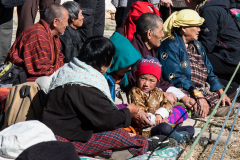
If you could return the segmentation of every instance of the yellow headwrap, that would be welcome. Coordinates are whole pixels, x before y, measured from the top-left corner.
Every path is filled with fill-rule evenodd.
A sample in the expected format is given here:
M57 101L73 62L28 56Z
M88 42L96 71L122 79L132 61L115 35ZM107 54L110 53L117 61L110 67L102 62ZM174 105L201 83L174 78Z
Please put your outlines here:
M189 9L183 9L183 10L172 13L164 23L163 28L164 26L164 30L165 37L169 37L173 31L173 28L176 27L178 28L184 26L201 26L203 24L204 20L204 18L200 17L198 13L196 11Z

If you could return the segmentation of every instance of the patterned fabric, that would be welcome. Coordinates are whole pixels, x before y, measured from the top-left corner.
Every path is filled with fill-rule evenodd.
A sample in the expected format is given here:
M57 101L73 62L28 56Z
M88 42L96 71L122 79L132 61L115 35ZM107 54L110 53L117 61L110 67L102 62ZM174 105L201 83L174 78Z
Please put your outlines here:
M51 33L48 24L44 20L40 20L39 22L31 26L24 31L16 40L10 50L5 61L6 62L10 61L12 63L25 69L27 75L28 81L35 81L39 77L44 76L48 76L58 69L64 64L63 59L64 61L64 57L62 54L60 49L61 45L60 41L58 37L54 37ZM55 52L56 49L57 55Z
M11 88L0 88L0 103L2 108L6 107L5 106L5 102L8 95L8 93L9 93Z
M141 61L138 64L137 69L135 73L136 77L140 76L138 75L148 74L152 75L156 77L158 81L160 81L161 73L161 65L158 59L154 57L148 55L138 61Z
M240 9L234 8L232 9L230 9L230 10L232 14L238 16L236 17L240 18Z
M172 114L168 117L169 123L174 124L178 124L182 122L188 118L188 114L185 108L181 106L176 106L171 110L173 110Z
M72 61L71 62L66 64L62 67L59 69L58 73L53 76L49 89L52 90L59 86L62 86L66 84L78 84L82 86L90 87L94 87L98 89L104 93L109 99L112 103L113 107L117 108L118 109L112 101L109 89L108 84L104 76L98 71L89 65L88 65L74 57Z
M140 109L146 112L146 113L150 113L154 114L160 107L163 107L168 110L169 114L169 116L172 112L172 107L170 103L166 100L164 95L162 91L158 88L156 87L151 91L149 93L149 95L148 95L143 92L137 87L134 87L130 90L128 100L129 100L129 104L133 103Z
M99 154L104 155L110 158L114 149L129 148L129 152L135 156L141 155L146 153L148 148L148 144L147 140L143 137L139 135L136 135L136 137L130 137L128 133L122 128L116 130L98 133L94 133L87 143L83 143L76 141L70 141L64 138L57 135L56 134L56 139L59 141L67 142L71 142L75 147L78 155L92 156L95 154Z
M179 155L182 153L183 149L180 145L176 147L165 147L159 150L154 151L153 153L149 152L146 153L146 154L139 156L131 158L130 160L174 160L178 159Z
M112 3L116 8L121 7L127 7L128 0L113 0L111 1Z
M129 104L134 102L139 109L143 110L147 113L151 113L154 114L160 107L164 107L165 108L168 110L170 116L168 118L169 122L173 124L177 124L182 122L188 118L188 114L185 108L181 106L175 106L173 109L172 107L168 101L166 101L166 100L163 93L159 88L155 87L154 90L150 91L149 97L148 95L147 95L143 92L137 87L133 87L129 93L129 98L128 96Z
M202 56L198 54L197 53L196 55L197 51L193 44L189 44L187 49L188 55L190 61L191 71L191 80L197 88L198 87L202 87L205 83L208 76L208 71L202 59Z
M199 12L199 8L203 6L205 4L211 0L205 0L200 3L196 5L195 11Z
M219 95L217 93L213 92L210 91L210 85L207 83L206 83L208 75L208 71L203 61L202 56L198 54L196 49L194 45L190 43L187 49L190 62L191 72L191 79L192 83L196 86L196 90L197 89L202 92L202 93L209 103L210 104L210 108L213 109L217 103L219 99ZM182 92L184 92L189 96L190 96L189 92L185 91Z

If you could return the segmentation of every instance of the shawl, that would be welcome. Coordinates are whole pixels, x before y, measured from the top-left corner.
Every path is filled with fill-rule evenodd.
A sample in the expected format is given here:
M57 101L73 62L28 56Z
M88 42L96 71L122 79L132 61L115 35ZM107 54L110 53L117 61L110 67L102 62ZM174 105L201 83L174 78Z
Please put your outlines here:
M51 34L50 29L48 25L42 18L39 22L31 26L22 32L16 40L10 50L5 61L5 63L9 61L17 66L22 67L25 71L27 75L27 81L35 81L39 77L44 76L48 76L58 69L64 64L63 59L64 61L64 56L62 55L60 47L61 47L61 43L58 37Z
M72 61L71 62L66 64L62 67L59 69L58 73L53 76L49 89L50 90L52 90L56 88L56 87L63 86L66 84L78 84L82 86L90 87L94 87L98 89L104 93L112 103L112 106L117 109L118 109L115 105L111 98L111 97L108 84L104 76L98 71L92 67L74 57Z
M138 1L131 5L131 9L127 16L126 20L123 26L125 33L124 35L130 40L128 41L132 41L133 35L136 31L135 21L139 18L139 16L143 14L148 12L153 13L161 17L161 15L158 9L155 8L154 5L148 2L144 2Z
M135 49L128 39L117 32L115 32L111 37L110 39L114 45L115 47L115 53L113 57L112 64L107 71L105 75L110 74L121 69L131 66L131 70L134 68L137 62L141 57L140 53ZM125 81L123 84L125 88L129 83L127 78L125 76ZM129 71L124 75L126 76L131 72Z
M201 26L203 23L205 19L199 16L199 15L196 11L189 9L183 9L183 10L172 13L164 23L163 27L164 29L165 38L169 37L173 31L173 29L174 27L179 28L183 26L187 26L185 27L192 26Z

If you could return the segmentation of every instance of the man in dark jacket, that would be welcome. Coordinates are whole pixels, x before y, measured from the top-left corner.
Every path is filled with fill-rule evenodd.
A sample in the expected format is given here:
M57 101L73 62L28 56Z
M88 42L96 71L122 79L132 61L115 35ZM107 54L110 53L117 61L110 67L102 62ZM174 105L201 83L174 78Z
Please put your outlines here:
M205 19L205 21L201 27L201 31L200 33L199 40L202 44L208 54L208 58L213 66L213 70L215 74L221 77L231 77L236 67L240 60L240 31L229 9L229 5L230 5L229 1L223 0L203 0L199 4L199 0L185 0L187 6L191 9L195 9L199 14L199 15ZM240 70L236 74L234 81L240 84Z

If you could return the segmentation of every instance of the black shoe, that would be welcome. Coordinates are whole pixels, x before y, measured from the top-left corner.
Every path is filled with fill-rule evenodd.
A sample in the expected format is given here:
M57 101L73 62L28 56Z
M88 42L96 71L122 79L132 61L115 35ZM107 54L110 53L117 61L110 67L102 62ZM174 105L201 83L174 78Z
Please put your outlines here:
M152 136L154 137L147 138L148 142L148 151L152 151L160 149L166 147L166 146L175 147L177 146L177 142L176 140L171 138L167 138L166 136L162 135L158 135L156 136Z

